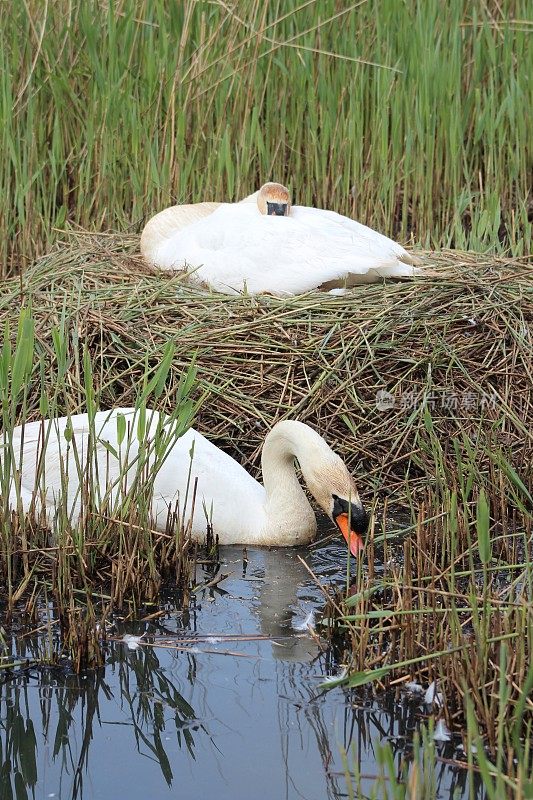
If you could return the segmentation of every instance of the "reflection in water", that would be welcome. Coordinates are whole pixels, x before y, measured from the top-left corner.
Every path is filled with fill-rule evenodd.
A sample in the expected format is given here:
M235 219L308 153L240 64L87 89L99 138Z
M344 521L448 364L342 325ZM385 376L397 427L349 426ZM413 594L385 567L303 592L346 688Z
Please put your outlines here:
M194 756L195 734L203 728L196 720L194 711L166 675L153 651L149 649L129 652L117 647L105 668L80 677L53 669L27 673L4 684L0 697L0 717L3 736L0 798L26 796L16 788L23 786L31 790L37 783L37 765L49 759L46 770L54 763L59 769L59 784L63 789L65 797L90 797L93 793L84 794L84 778L90 774L89 754L93 739L111 740L106 728L117 725L130 727L134 737L137 753L148 757L160 766L161 773L168 786L172 785L173 771L162 739L169 740L168 732L174 728L178 747L186 747L190 755ZM38 748L44 742L44 752L39 753ZM118 719L114 714L114 709L119 710Z
M201 590L195 604L185 616L175 609L170 595L165 601L165 617L127 629L129 633L145 634L146 641L156 645L161 637L187 638L191 644L187 651L145 645L133 652L120 643L110 643L105 668L78 678L59 669L28 669L5 681L0 688L0 798L111 798L127 795L129 799L217 796L217 800L300 798L310 800L347 797L340 750L349 751L362 775L376 774L374 742L389 741L400 773L402 758L409 754L409 743L417 723L417 709L410 703L398 703L392 696L348 695L338 689L325 694L317 688L322 676L335 667L310 637L300 637L292 628L312 607L319 608L323 599L294 550L248 550L248 562L243 562L242 548L225 548L221 570L231 576L218 586ZM314 570L325 582L343 581L343 547L332 544L308 556ZM461 796L466 789L460 782L465 774L438 763L435 773L440 797ZM31 657L42 645L35 635L24 638L13 637L12 650L20 656ZM256 633L278 638L278 645L268 641L226 642L201 638ZM370 795L372 781L366 778L361 784Z
M300 622L306 615L307 608L298 604L298 588L306 585L309 581L309 573L297 556L305 556L305 551L276 549L258 551L258 558L254 560L253 574L260 578L258 604L255 609L259 618L261 633L279 640L272 642L272 654L274 658L286 661L301 662L310 661L318 656L320 649L312 637L295 631L293 625L296 620Z

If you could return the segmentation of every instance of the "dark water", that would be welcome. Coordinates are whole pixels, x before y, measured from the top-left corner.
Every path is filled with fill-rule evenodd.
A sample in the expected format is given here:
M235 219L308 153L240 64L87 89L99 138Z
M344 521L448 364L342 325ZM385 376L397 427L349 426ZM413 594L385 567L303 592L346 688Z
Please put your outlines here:
M177 611L169 594L162 618L125 629L130 635L145 633L147 642L190 638L189 650L144 645L132 651L123 643L110 643L104 669L78 678L59 670L32 669L5 680L0 687L0 798L11 798L103 798L215 798L219 800L278 799L321 800L348 797L341 752L350 750L349 763L357 761L366 795L370 796L377 771L375 745L389 741L397 764L410 752L409 743L421 711L413 702L388 694L378 699L337 689L324 693L317 687L323 678L340 670L331 652L322 653L309 635L296 633L293 626L302 621L310 610L322 608L323 597L297 555L304 556L323 583L342 584L345 560L344 547L333 544L311 551L247 549L248 563L244 564L242 547L221 549L221 572L230 576L219 585L196 592L196 604L186 615ZM466 773L439 762L434 766L438 798L461 797ZM261 634L279 638L277 645L271 641L205 642L202 635ZM14 635L13 651L28 655L28 641Z

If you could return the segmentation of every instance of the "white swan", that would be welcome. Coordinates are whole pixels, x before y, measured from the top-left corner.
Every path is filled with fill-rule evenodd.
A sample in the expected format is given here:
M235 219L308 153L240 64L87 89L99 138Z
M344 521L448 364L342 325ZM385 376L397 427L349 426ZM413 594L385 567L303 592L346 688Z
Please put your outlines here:
M146 462L154 465L157 446L166 435L166 451L155 477L152 501L153 524L160 530L165 530L169 511L178 505L186 520L190 517L194 481L198 479L192 524L192 536L200 540L206 533L206 512L221 544L298 545L310 542L316 533L315 514L296 476L295 458L299 464L306 484L318 504L336 523L355 556L361 550L367 519L353 480L341 458L333 452L320 435L301 422L284 420L275 425L266 437L262 453L263 486L253 478L236 461L191 428L181 437L172 435L177 425L155 411L147 411L147 439L154 447ZM95 455L87 460L90 426L87 414L71 416L69 426L67 417L31 423L15 428L13 434L13 452L16 465L22 464L18 491L13 484L10 493L10 504L13 509L29 511L33 500L36 513L44 512L51 528L65 479L68 474L68 490L62 501L64 510L76 521L82 511L78 465L90 461L93 475L97 475L101 506L107 493L109 509L117 499L126 473L128 484L132 484L139 464L138 413L132 407L96 413L93 431L96 439ZM43 455L43 435L46 442Z
M142 235L141 250L149 262L162 269L188 269L194 281L202 283L217 291L233 294L245 291L251 294L266 292L281 295L294 295L318 288L328 290L376 281L383 278L413 276L420 261L398 244L379 233L353 220L331 211L307 207L291 206L288 190L279 184L267 183L255 194L236 204L221 203L215 208L199 209L192 223L187 207L174 207L151 220Z

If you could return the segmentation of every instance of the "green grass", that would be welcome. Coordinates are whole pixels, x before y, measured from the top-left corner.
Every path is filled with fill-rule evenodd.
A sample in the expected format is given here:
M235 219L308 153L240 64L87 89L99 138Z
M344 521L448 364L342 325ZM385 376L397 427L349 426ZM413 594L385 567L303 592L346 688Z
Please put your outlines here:
M531 294L520 257L530 253L532 235L530 185L531 25L526 0L372 1L304 0L300 3L133 0L0 4L0 276L23 271L23 278L0 286L0 318L4 335L0 363L2 446L1 570L10 606L24 598L28 613L34 613L38 585L62 610L61 625L67 648L78 668L99 659L92 591L107 581L120 591L110 604L156 596L162 570L187 565L187 552L151 535L145 495L117 525L90 514L88 527L62 526L53 578L41 528L21 525L7 513L6 494L15 467L8 441L13 425L40 414L67 414L120 404L145 406L142 387L158 392L169 341L175 341L157 406L190 417L175 397L194 350L198 352L198 389L210 398L200 412L199 427L254 470L265 431L279 418L295 416L317 426L356 472L365 499L382 503L381 488L410 510L413 526L402 545L404 559L377 575L373 553L386 564L399 539L376 527L359 593L343 609L351 640L352 683L438 677L444 689L448 724L465 737L471 792L478 773L489 799L533 794L530 781L532 594L530 467L531 363ZM29 263L64 239L64 228L137 232L152 214L171 203L241 198L269 178L289 184L296 202L331 208L423 248L454 248L492 254L479 260L464 253L433 259L451 271L410 284L366 287L357 293L357 316L351 299L310 296L282 303L266 298L218 298L186 290L177 304L178 277L154 275L135 260L139 239L76 237L31 268ZM369 797L435 797L432 743L423 732L424 746L398 777L386 745L378 748L379 777ZM384 388L401 397L453 393L477 397L474 410L394 406L386 415L376 409L375 390ZM356 797L358 775L348 753L349 791ZM497 406L481 409L478 398L496 394Z
M240 198L268 178L289 183L299 203L312 203L352 215L392 236L426 245L481 250L508 250L516 256L530 249L527 108L531 106L532 53L526 0L504 0L500 3L425 0L359 2L312 0L293 5L252 0L235 3L155 0L71 3L61 0L50 2L0 3L0 191L4 199L0 213L0 258L4 271L17 270L51 246L61 228L70 223L92 229L138 229L151 214L174 202Z
M65 310L49 333L48 343L55 361L52 376L47 372L45 348L40 347L31 309L21 307L14 327L5 321L0 359L0 572L4 610L8 617L24 601L26 613L32 616L41 597L53 598L61 628L63 653L52 645L42 660L54 663L66 652L77 670L100 664L101 652L98 629L114 608L123 608L129 603L131 612L157 597L163 580L171 578L185 593L191 588L192 548L184 510L178 505L170 509L166 530L156 529L152 512L154 481L176 441L189 427L197 406L187 397L194 383L194 365L183 371L179 387L173 387L171 414L158 416L146 404L162 402L167 394L167 381L175 349L172 341L151 356L157 358L155 369L146 360L135 397L135 413L127 423L124 415L117 414L117 448L99 437L94 414L101 408L91 356L86 344L77 353L83 376L83 405L87 415L87 436L75 438L69 424L60 438L59 485L54 486L53 509L48 515L41 508L40 496L48 489L45 455L48 441L55 436L54 419L71 408L63 406L68 382L71 321ZM34 486L24 486L33 493L29 510L23 502L20 476L22 453L13 434L15 425L24 425L29 419L35 397L43 420L36 456ZM107 449L107 468L97 452ZM94 590L105 602L93 603ZM80 511L74 515L72 508L74 499Z
M374 528L356 576L357 589L340 612L352 686L379 685L413 677L424 683L438 678L446 699L443 712L454 735L464 737L469 775L480 774L495 800L529 788L533 620L531 437L531 278L524 260L454 253L433 257L434 268L418 280L360 287L344 298L314 293L292 298L222 296L183 286L182 277L151 270L137 257L138 237L75 235L23 274L0 284L0 330L5 331L0 359L1 445L0 571L8 602L36 616L38 595L52 598L60 620L63 646L77 668L98 661L100 636L94 624L124 604L134 617L145 600L156 600L162 577L186 572L191 559L178 532L173 540L153 535L146 496L140 492L133 510L104 516L92 504L91 472L81 475L89 503L82 527L58 517L56 551L51 559L43 526L22 525L8 513L6 486L14 477L9 431L26 418L146 403L179 416L188 424L195 402L205 397L194 424L256 474L265 434L278 419L297 418L312 424L349 463L366 506L374 509ZM379 749L379 777L373 796L410 797L409 786L424 787L425 797L433 798L432 749L423 748L393 784L390 752ZM412 525L390 531L390 520L399 506L411 515ZM376 405L377 388L391 390L397 402L385 411ZM195 388L184 381L193 354L197 372ZM47 661L59 658L51 634ZM449 394L461 402L447 407L441 400Z
M533 723L533 668L531 664L533 644L533 573L531 513L524 508L515 530L503 534L503 528L490 520L485 492L492 482L473 477L473 496L449 490L442 498L430 491L424 503L419 504L413 532L388 533L383 519L383 533L373 536L374 546L369 548L368 566L359 571L357 587L348 597L339 599L340 623L351 639L350 656L352 667L347 676L327 685L361 686L371 684L400 689L405 681L414 680L425 688L434 679L443 698L442 707L425 708L426 712L445 719L457 745L462 740L465 752L463 769L481 773L488 798L530 797L533 792L531 738ZM412 762L407 760L398 792L383 797L434 797L434 787L423 794L405 794L417 771L416 754ZM447 474L447 483L453 487L458 475ZM521 490L523 503L531 503L527 490ZM499 489L507 495L512 490L502 482ZM459 467L468 473L466 463Z
M398 754L388 741L374 742L375 764L373 777L361 773L361 764L356 746L342 753L343 757L347 796L351 800L364 797L370 800L432 800L443 797L455 797L467 800L515 800L520 797L529 800L533 795L533 783L528 776L530 772L530 754L519 754L518 763L519 779L509 779L496 764L492 764L483 750L483 744L474 721L469 717L465 734L465 756L458 758L448 751L442 751L442 746L435 743L432 737L434 726L431 720L414 734L411 753ZM445 772L447 762L452 768L447 782ZM502 751L499 760L504 756Z
M426 713L445 719L457 745L462 738L465 754L461 768L479 776L489 800L533 796L531 737L533 729L533 524L531 492L502 453L478 440L477 457L471 460L455 446L455 461L444 458L443 435L436 436L431 411L426 409L425 422L428 448L433 455L433 485L412 504L412 529L391 531L386 509L372 532L367 565L358 564L357 586L333 605L328 625L339 625L350 636L350 669L345 676L327 684L359 687L369 684L401 690L403 682L415 680L424 687L436 680L443 702ZM426 745L422 765L417 752L401 766L401 780L396 780L395 765L387 746L378 746L380 775L369 797L398 798L433 798L435 794L431 751ZM346 770L351 787L357 784L357 762ZM498 505L511 502L515 511L498 518ZM477 796L471 779L467 797ZM492 465L487 472L478 468L483 461ZM490 427L488 419L481 421L480 429ZM406 495L411 491L406 477Z

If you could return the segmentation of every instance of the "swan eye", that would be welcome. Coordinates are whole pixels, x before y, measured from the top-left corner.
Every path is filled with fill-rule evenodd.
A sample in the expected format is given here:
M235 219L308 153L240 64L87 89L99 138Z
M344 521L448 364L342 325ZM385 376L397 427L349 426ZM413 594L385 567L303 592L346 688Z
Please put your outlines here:
M333 501L333 508L332 515L334 519L341 514L349 514L350 509L347 501L334 494L332 495Z
M267 215L270 216L274 215L277 216L287 216L287 203L277 202L271 202L267 201Z

